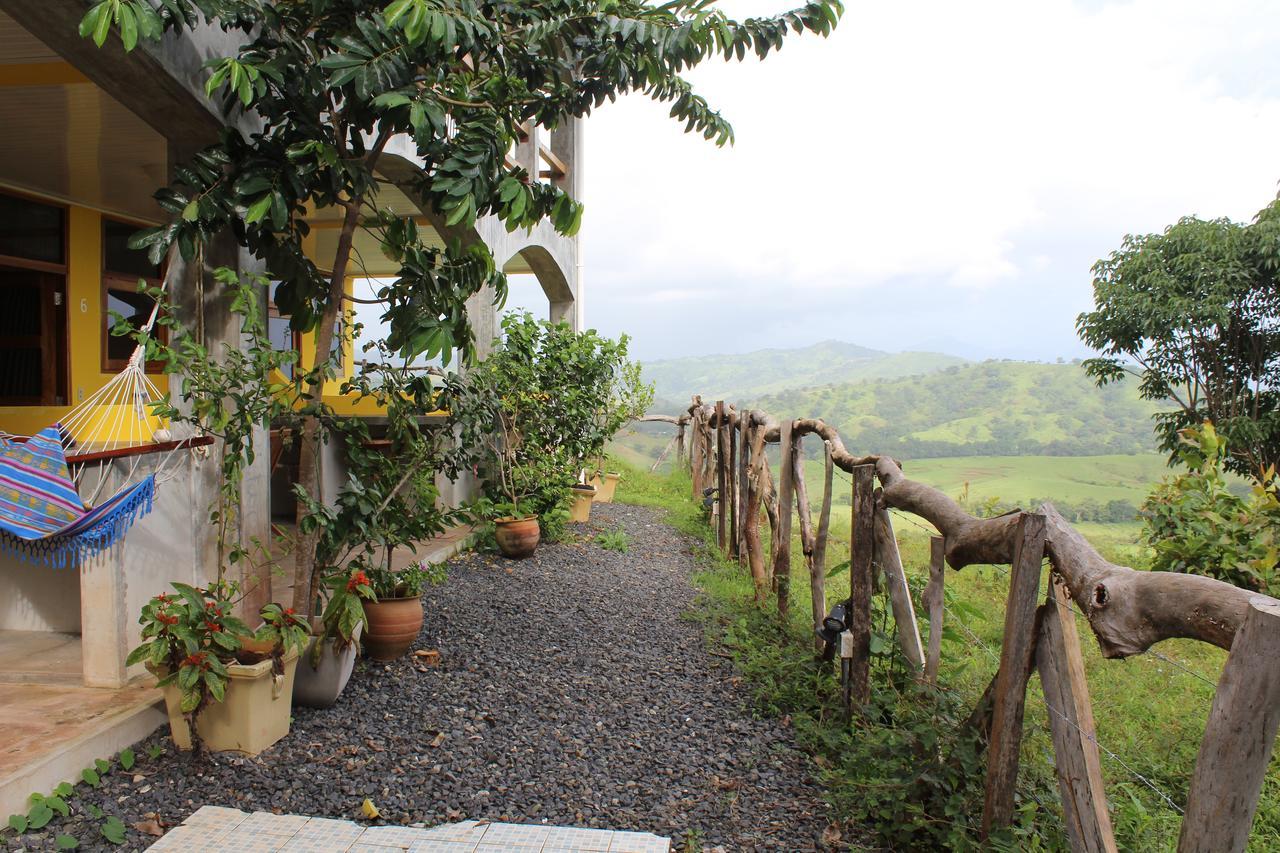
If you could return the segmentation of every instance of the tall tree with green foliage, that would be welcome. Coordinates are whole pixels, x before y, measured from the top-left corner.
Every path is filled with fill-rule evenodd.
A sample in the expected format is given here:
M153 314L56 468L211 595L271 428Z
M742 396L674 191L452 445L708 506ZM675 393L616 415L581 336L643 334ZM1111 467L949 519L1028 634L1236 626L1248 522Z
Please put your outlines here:
M1156 429L1162 449L1177 459L1180 430L1212 420L1231 448L1226 464L1230 471L1263 479L1267 468L1280 462L1280 200L1263 209L1251 224L1187 217L1158 234L1125 237L1122 248L1093 266L1095 310L1080 315L1076 326L1083 341L1103 354L1085 362L1085 368L1101 385L1135 374L1143 398L1175 403L1176 409L1156 415Z
M796 10L767 18L731 19L710 0L678 0L657 5L639 0L540 0L534 3L464 0L158 0L96 0L81 22L81 33L102 45L115 29L127 50L168 30L191 31L204 21L243 38L237 53L209 61L208 96L219 100L228 121L221 139L176 170L176 180L156 196L173 220L138 237L157 259L176 245L186 259L202 263L202 249L216 235L229 232L281 282L275 298L297 331L315 331L315 370L297 376L315 407L302 430L300 481L307 494L318 496L323 381L336 372L330 356L356 229L372 231L401 271L377 292L392 349L402 359L458 353L470 359L475 341L464 303L487 286L504 300L506 280L483 242L452 239L441 249L426 244L413 220L378 208L379 161L392 140L407 140L423 167L410 190L442 227L464 232L482 216L495 215L510 229L530 228L547 217L561 234L573 235L583 215L580 202L503 160L525 121L553 129L631 91L671 105L670 116L720 146L732 141L732 128L681 76L706 59L764 57L781 47L788 33L830 33L844 10L839 0L815 0ZM334 257L314 260L303 252L307 211L330 206L344 211ZM303 542L296 577L308 576L315 542ZM235 125L238 110L250 114L260 129L246 136Z

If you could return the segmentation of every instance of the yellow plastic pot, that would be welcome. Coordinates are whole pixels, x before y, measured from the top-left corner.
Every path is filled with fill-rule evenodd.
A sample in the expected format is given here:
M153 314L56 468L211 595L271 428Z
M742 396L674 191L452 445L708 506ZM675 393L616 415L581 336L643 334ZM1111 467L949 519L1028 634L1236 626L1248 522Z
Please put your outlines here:
M573 486L573 499L570 511L570 521L575 522L586 522L590 519L591 506L597 490L594 486L581 484Z
M233 751L255 755L273 745L289 732L292 706L293 685L298 657L296 650L284 655L284 675L273 676L271 659L247 665L233 663L228 665L229 680L222 703L210 701L197 717L197 727L205 749L212 751ZM162 688L174 743L182 750L192 749L190 730L180 709L181 691L174 682ZM152 671L163 677L164 671Z
M593 501L603 503L612 503L614 498L616 487L620 477L620 473L610 472L604 475L603 481L599 481L598 477L592 483L597 484L598 490Z

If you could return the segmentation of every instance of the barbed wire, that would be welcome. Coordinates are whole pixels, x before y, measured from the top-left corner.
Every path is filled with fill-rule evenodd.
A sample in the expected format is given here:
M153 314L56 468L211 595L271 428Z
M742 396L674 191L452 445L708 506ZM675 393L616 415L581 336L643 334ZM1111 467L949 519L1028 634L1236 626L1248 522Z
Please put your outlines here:
M1096 736L1084 730L1062 711L1045 701L1045 707L1059 717L1137 780L1149 788L1181 816L1185 811L1161 788L1126 762L1121 757L1097 740ZM973 642L999 665L999 656L943 601L944 610L961 628Z
M1046 701L1045 708L1056 715L1123 769L1133 778L1151 790L1172 809L1180 815L1186 814L1169 794L1099 741L1094 733L1087 732L1066 714ZM943 607L951 620L999 667L1000 656L969 627L944 600ZM1177 660L1148 649L1147 654L1216 689L1215 682ZM931 537L942 535L936 528L926 525L907 513L890 508L891 516L918 529ZM1075 616L1089 621L1082 612L1068 602L1064 602L1051 595L1049 599ZM852 487L854 480L838 468L833 468L835 474ZM991 564L998 574L1007 577L1010 570L1000 565ZM1052 568L1051 562L1046 555L1041 566L1048 565ZM883 567L872 561L883 572Z

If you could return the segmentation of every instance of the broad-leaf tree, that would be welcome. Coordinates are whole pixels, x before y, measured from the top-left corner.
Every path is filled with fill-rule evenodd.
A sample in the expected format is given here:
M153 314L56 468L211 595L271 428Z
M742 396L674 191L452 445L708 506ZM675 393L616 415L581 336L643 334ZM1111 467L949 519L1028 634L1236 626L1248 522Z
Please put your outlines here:
M1135 374L1144 398L1174 403L1175 409L1155 415L1161 447L1175 460L1180 447L1179 431L1211 420L1230 446L1227 469L1261 479L1280 457L1280 201L1263 209L1251 224L1186 217L1159 234L1126 237L1121 248L1093 266L1095 310L1080 315L1076 323L1081 338L1103 356L1085 361L1085 368L1101 385Z
M442 228L464 235L480 216L496 216L512 231L548 219L565 236L578 230L583 208L565 193L503 160L527 121L552 129L630 91L671 105L670 116L719 145L732 141L732 127L681 76L706 59L769 55L793 32L829 33L843 11L839 0L819 0L774 17L732 20L710 0L677 0L659 5L635 0L540 0L536 2L477 2L469 0L165 0L97 0L84 16L80 33L102 45L116 30L126 50L167 30L188 31L206 22L243 38L237 53L209 61L208 96L218 100L228 120L221 139L175 170L176 180L156 196L173 220L136 240L158 258L176 245L187 260L203 264L202 250L214 236L229 231L280 281L275 299L296 330L314 332L314 371L298 373L311 399L320 402L322 382L336 371L330 356L357 229L369 229L401 269L377 294L389 332L388 343L399 357L473 355L475 341L465 310L466 299L490 287L499 301L505 297L505 279L488 250L479 240L451 239L443 249L427 245L412 218L396 216L378 207L379 161L391 140L407 140L423 167L408 189ZM311 258L303 251L307 216L322 207L342 210L341 231L333 257ZM320 403L302 428L300 484L312 496L319 494ZM298 581L309 575L315 542L305 542L299 552ZM297 582L295 606L308 609L308 583ZM239 130L241 110L259 129L247 135Z

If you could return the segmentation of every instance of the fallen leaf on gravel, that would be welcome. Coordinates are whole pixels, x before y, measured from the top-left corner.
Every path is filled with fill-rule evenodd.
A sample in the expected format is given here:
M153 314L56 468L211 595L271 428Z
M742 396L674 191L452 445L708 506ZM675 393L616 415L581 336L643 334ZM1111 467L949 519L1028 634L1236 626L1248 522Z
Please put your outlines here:
M416 650L413 654L428 666L437 666L440 662L441 656L439 650Z
M361 808L363 815L370 820L378 818L381 814L371 799L367 798L363 802Z
M736 790L740 788L742 784L740 780L729 779L727 780L722 780L717 776L713 776L712 779L713 785L718 788L724 790Z
M445 734L439 731L429 744L432 748L438 748L443 744L446 738Z
M164 831L159 822L158 816L153 813L148 813L147 819L132 824L132 827L137 831L157 837L164 836Z

